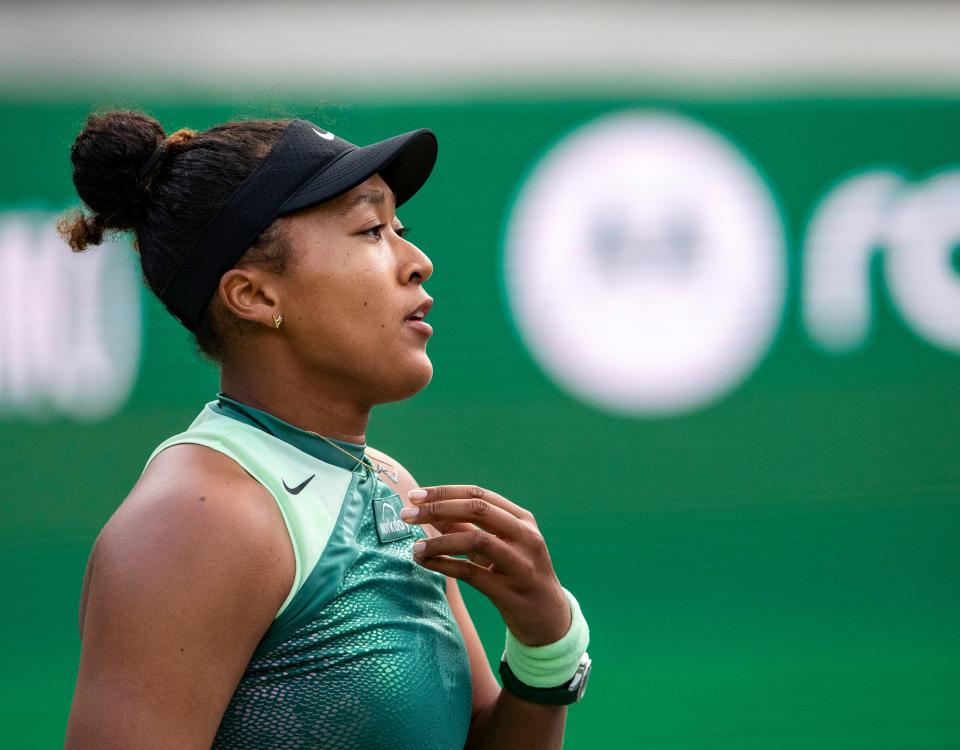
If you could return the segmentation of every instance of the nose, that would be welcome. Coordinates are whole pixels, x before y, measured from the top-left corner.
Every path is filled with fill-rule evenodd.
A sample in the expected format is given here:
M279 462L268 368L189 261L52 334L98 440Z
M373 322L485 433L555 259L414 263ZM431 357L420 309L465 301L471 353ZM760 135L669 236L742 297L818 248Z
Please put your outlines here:
M401 284L422 283L429 279L433 272L433 265L429 257L415 245L407 240L401 239L402 249L402 260L399 271Z

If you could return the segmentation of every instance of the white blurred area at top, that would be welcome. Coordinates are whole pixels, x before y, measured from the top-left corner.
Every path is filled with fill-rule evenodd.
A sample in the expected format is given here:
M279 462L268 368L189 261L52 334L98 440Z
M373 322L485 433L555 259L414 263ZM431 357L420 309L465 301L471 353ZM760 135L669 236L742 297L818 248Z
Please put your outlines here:
M182 86L204 89L279 87L279 93L323 92L328 94L400 99L423 92L457 95L488 91L499 94L543 86L576 91L635 89L714 93L799 90L960 91L960 46L955 39L960 23L960 2L841 0L820 2L740 0L729 1L549 2L387 2L380 0L269 2L210 0L155 2L71 2L63 0L0 2L0 88L25 92L71 87Z

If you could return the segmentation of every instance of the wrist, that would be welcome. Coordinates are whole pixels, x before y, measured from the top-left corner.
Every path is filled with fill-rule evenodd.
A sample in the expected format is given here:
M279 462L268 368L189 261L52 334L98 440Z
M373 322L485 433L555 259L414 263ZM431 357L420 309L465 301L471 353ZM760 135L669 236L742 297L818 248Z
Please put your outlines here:
M520 614L513 612L510 620L506 620L509 633L525 647L538 647L551 644L561 640L569 631L572 624L572 609L566 592L558 581L554 590L547 596L539 596L534 605L529 605Z
M522 683L533 688L554 688L570 681L578 670L589 643L589 628L576 599L568 590L562 589L568 605L569 625L562 637L551 643L538 646L529 646L523 643L508 629L503 657L513 675Z

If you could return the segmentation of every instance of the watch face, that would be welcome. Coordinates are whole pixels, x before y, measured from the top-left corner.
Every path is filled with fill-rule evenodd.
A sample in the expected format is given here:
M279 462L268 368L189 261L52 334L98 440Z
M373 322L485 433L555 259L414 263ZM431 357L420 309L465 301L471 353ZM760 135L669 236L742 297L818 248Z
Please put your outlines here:
M587 663L585 671L581 683L579 687L577 697L577 701L580 701L584 696L591 670L593 664Z

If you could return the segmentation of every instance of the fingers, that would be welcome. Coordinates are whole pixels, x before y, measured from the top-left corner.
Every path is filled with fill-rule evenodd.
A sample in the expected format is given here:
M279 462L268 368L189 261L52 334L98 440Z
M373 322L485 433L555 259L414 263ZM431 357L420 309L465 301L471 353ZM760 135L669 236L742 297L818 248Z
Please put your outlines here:
M408 494L411 505L401 510L401 518L409 524L424 524L440 530L441 535L417 541L414 546L414 561L425 568L468 583L491 600L500 612L511 631L528 643L549 643L557 640L556 614L569 610L554 571L546 545L532 514L496 493L474 485L441 485L412 490Z
M470 499L479 499L501 509L523 521L533 521L533 515L528 511L512 502L495 492L475 485L439 485L441 486L422 487L409 492L408 496L411 502L418 505L429 502Z
M421 541L414 545L414 560L421 564L425 559L439 556L468 555L474 563L487 559L494 567L494 572L501 572L505 574L522 576L526 571L526 565L523 558L508 543L481 529L476 528L470 531L451 533Z
M406 507L401 511L401 517L407 524L431 524L444 533L451 531L451 525L466 522L497 535L520 540L528 528L515 516L484 499L474 498L471 499L425 500L417 505Z

